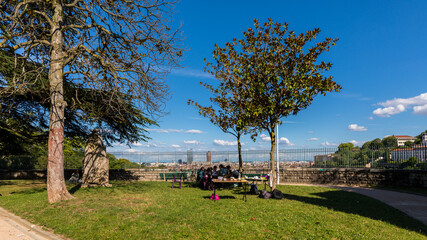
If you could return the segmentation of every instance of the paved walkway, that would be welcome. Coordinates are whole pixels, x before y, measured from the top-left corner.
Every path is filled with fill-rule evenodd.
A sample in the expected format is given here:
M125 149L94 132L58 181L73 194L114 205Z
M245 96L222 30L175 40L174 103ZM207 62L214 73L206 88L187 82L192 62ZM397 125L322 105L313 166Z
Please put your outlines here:
M298 185L315 186L333 188L339 189L364 195L376 199L389 205L420 221L427 226L427 197L425 196L399 192L372 188L354 187L342 186L322 185L300 184L291 184L294 185Z
M427 197L418 195L378 189L355 187L320 185L309 185L312 186L316 186L334 188L357 193L365 195L383 202L395 208L420 221L427 226ZM48 240L65 239L46 231L42 230L40 227L18 217L7 211L0 207L0 240Z
M354 187L334 186L334 188L357 193L365 195L383 202L399 210L416 219L420 221L425 225L427 225L427 197L419 195L412 194L393 191L384 190L368 188Z
M0 239L3 240L50 240L65 239L60 237L49 232L43 230L38 226L31 223L9 212L2 208L0 208Z

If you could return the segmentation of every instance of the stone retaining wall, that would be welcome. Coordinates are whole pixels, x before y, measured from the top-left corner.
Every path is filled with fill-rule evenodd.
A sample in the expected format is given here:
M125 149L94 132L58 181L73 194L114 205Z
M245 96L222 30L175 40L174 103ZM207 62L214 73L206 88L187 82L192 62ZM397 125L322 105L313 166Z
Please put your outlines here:
M351 186L404 186L427 187L427 171L421 170L390 170L372 169L338 168L330 169L308 168L303 169L281 169L279 177L281 183L312 184L348 185ZM265 169L261 169L255 170L248 171L248 173L265 173Z
M427 171L417 170L390 170L368 169L346 169L342 168L332 169L323 169L308 168L304 169L282 169L280 172L280 183L315 184L348 185L353 186L374 186L378 185L387 186L402 186L427 187ZM110 180L127 180L150 181L161 181L159 173L171 172L167 170L157 169L110 169ZM0 170L0 180L13 179L46 179L46 170L26 170L18 171ZM269 172L267 169L253 169L245 171L248 173L256 173L265 174ZM68 179L74 170L68 168L65 172L65 178Z

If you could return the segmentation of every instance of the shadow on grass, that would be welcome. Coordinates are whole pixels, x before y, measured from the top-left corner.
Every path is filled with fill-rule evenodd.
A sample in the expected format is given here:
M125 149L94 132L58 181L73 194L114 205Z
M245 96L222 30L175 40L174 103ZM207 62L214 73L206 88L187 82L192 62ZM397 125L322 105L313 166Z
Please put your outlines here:
M31 194L43 192L47 190L47 188L45 187L41 188L37 188L25 189L23 190L10 192L10 194Z
M284 198L290 200L294 200L309 204L321 206L334 210L351 214L355 214L376 220L387 222L401 228L407 229L427 236L427 227L420 222L410 217L396 209L377 200L361 195L344 191L329 191L325 192L314 193L312 194L322 198L312 197L308 197L288 194L284 193Z
M200 188L201 184L200 182L183 182L183 187L199 188Z
M74 194L76 192L81 188L81 184L78 184L76 185L69 190L70 195L71 194Z
M0 180L0 186L7 185L13 185L16 184L10 181L8 181Z

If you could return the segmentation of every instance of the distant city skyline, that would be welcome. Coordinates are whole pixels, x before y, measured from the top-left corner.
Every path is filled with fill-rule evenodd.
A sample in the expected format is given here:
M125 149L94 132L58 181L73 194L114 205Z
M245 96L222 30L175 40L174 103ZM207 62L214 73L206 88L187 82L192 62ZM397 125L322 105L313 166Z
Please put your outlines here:
M427 47L425 43L427 39L427 1L421 1L271 1L261 4L257 1L197 1L188 0L179 2L173 19L177 26L182 22L185 39L183 43L188 49L184 54L183 68L173 70L168 77L168 82L172 95L166 106L167 115L158 120L159 126L147 129L152 139L147 142L132 143L131 147L117 144L107 150L111 152L167 152L180 151L185 152L190 149L197 151L220 151L237 150L237 141L232 135L224 133L206 118L201 117L193 106L186 105L189 98L207 106L211 105L209 92L201 86L199 82L215 83L215 79L204 71L204 58L211 59L215 43L221 46L235 38L242 38L242 32L253 26L253 18L263 22L270 18L277 22L289 22L289 28L299 33L319 27L322 31L317 41L330 37L340 39L334 47L322 56L322 60L333 62L332 70L328 73L343 87L341 93L329 93L325 96L319 96L314 99L313 104L296 115L283 119L279 131L281 149L302 148L336 147L339 143L350 142L360 147L364 142L391 135L405 135L416 136L427 129ZM242 138L243 150L266 150L270 148L269 138L266 133L260 133L254 143L248 135Z

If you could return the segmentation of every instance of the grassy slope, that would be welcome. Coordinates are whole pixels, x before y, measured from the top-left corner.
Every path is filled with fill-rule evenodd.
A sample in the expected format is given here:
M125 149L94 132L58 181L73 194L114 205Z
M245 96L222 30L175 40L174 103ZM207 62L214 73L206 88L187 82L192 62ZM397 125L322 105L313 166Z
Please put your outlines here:
M170 189L171 183L157 182L113 182L113 188L81 189L70 185L71 190L78 199L54 204L48 204L45 187L42 183L31 188L20 182L0 181L1 206L31 221L52 229L73 239L180 239L184 238L201 239L406 239L427 239L427 227L398 211L378 201L356 194L333 189L301 186L278 186L285 194L285 200L270 200L260 199L255 196L248 196L248 202L241 201L242 196L240 192L232 189L225 189L217 192L221 199L215 203L208 199L212 192L184 186L183 189ZM23 186L16 187L17 182Z

